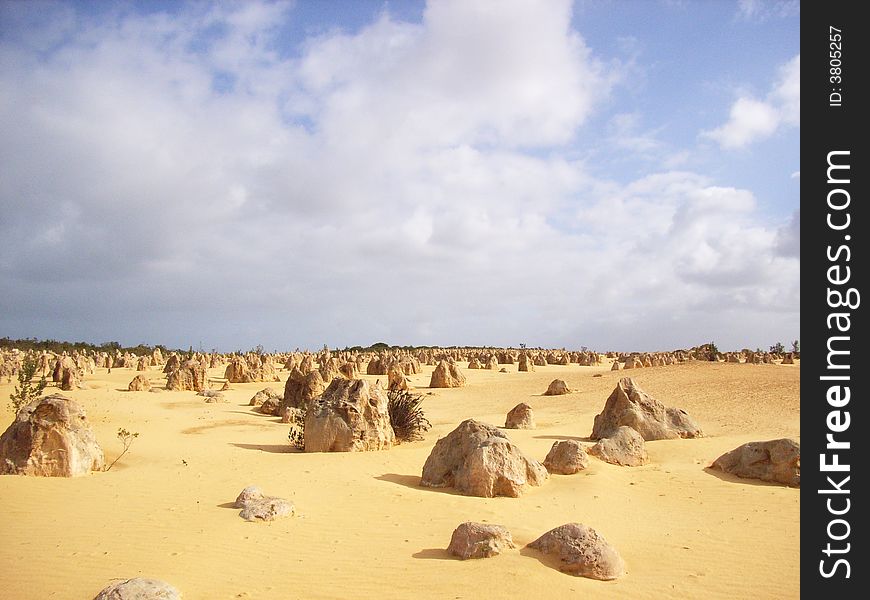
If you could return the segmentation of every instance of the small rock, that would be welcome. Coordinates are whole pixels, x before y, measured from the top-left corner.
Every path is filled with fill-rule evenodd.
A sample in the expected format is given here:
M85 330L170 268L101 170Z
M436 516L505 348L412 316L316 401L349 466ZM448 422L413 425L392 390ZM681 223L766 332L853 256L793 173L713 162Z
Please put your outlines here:
M549 385L547 391L543 394L548 396L568 394L571 390L568 387L565 381L558 379L554 379Z
M163 581L145 578L133 578L127 580L111 584L99 592L94 600L181 600L182 595L176 588Z
M578 472L587 468L590 463L589 458L582 444L575 440L555 441L543 463L546 469L551 473L570 475Z
M447 551L463 560L471 559L486 558L498 555L505 549L511 549L515 548L510 532L502 526L493 524L487 524L472 522L465 522L458 526L454 531Z

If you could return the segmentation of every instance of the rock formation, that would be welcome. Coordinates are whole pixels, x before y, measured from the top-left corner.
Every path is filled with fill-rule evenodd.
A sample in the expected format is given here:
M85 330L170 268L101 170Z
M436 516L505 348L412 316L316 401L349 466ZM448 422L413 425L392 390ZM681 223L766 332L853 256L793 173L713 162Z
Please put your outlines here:
M620 426L610 437L601 439L589 449L589 454L593 455L608 463L624 466L639 466L649 463L649 458L645 446L644 438L633 428L626 426Z
M18 412L15 420L0 437L0 474L20 474L37 476L66 477L84 475L92 471L102 471L104 464L104 455L87 420L85 412L76 402L59 394L53 394L33 401Z
M181 600L182 596L178 589L163 581L153 579L136 577L110 584L98 593L94 600Z
M433 372L430 381L430 388L451 388L464 386L466 382L466 378L461 372L455 363L451 363L445 360L441 360Z
M800 486L800 443L795 440L786 438L772 440L746 443L724 454L715 460L710 467L744 478L750 478L779 483L795 487Z
M520 403L508 412L505 423L505 428L512 429L535 429L536 426L532 409L527 403Z
M619 577L625 573L625 564L617 550L611 545L595 530L580 523L569 523L552 529L527 546L545 553L557 555L561 563L560 570L572 575L601 580L611 580Z
M549 385L547 391L543 394L548 396L569 394L571 390L568 387L565 381L558 379L554 379Z
M500 554L503 550L515 548L510 532L502 526L493 524L487 524L472 522L466 522L461 524L454 530L447 550L450 554L458 557L463 560L471 559L488 558Z
M239 516L248 521L271 521L281 517L294 515L295 509L293 503L278 497L265 496L259 486L248 486L241 491L233 506L242 509Z
M628 426L640 433L644 440L672 439L677 437L688 438L700 437L702 433L700 429L686 413L680 409L667 407L647 394L630 378L625 377L621 379L607 400L603 411L595 416L591 439L599 439L609 437L621 426Z
M205 368L200 362L191 359L184 362L171 372L167 377L166 389L176 391L195 391L199 392L206 388L207 373Z
M463 494L484 497L504 496L518 497L530 486L542 485L548 478L547 470L538 462L525 456L505 435L495 427L470 419L460 424L454 431L437 441L423 468L421 485L429 487L453 487Z
M150 380L146 376L142 375L136 375L131 381L128 385L128 391L150 391L151 387Z
M365 380L348 380L337 377L307 411L304 428L305 452L339 452L389 449L393 445L395 438L388 411L388 397L379 384L371 384Z
M566 440L554 442L543 463L546 469L552 474L572 475L589 467L590 460L582 444L575 440Z

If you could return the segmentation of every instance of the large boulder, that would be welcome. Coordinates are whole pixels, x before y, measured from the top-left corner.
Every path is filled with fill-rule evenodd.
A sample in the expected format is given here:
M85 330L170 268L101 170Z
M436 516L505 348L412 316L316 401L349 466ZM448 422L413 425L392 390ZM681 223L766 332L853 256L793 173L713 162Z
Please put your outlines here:
M506 496L518 497L530 486L541 486L549 476L545 468L536 460L528 458L496 427L469 419L460 424L454 431L437 441L424 465L420 485L430 487L453 487L465 495L484 497Z
M433 371L430 382L430 388L451 388L464 386L466 382L466 378L461 372L456 364L442 359Z
M167 376L167 380L166 389L176 391L194 391L199 392L206 388L207 374L206 369L200 362L191 359L186 361L181 364Z
M389 449L396 441L388 410L388 398L380 384L358 379L352 380L336 378L307 411L304 426L305 452L339 452Z
M595 445L590 448L589 453L608 463L624 466L639 466L649 463L649 458L645 446L644 438L633 428L621 425L611 437L600 439Z
M742 445L722 455L713 462L711 467L744 478L749 478L772 482L782 483L786 485L796 487L800 486L800 443L793 439L785 438L766 441L750 442Z
M582 444L575 440L564 440L554 442L543 463L544 467L551 473L567 475L571 475L588 468L590 461L585 449Z
M18 412L15 420L0 437L0 474L20 474L38 476L68 477L84 475L92 471L102 471L104 464L104 455L87 420L85 412L76 402L59 394L53 394L33 401Z
M466 522L461 524L454 530L447 550L450 554L458 557L463 560L472 559L488 558L499 554L506 549L512 549L516 547L508 530L501 525Z
M171 585L163 581L147 578L133 578L110 584L98 593L94 600L182 600L181 592Z
M569 394L571 390L568 387L565 381L558 379L554 379L549 385L547 391L543 394L548 396Z
M536 426L532 409L527 403L520 403L508 412L505 423L505 428L512 429L535 429Z
M633 427L646 441L664 439L701 437L702 433L700 427L696 425L686 412L680 409L667 407L647 394L631 378L623 377L607 400L603 411L595 416L591 438L595 440L609 437L621 426Z
M545 553L557 555L560 561L560 570L575 576L581 576L599 580L614 580L625 573L625 564L618 551L595 530L580 523L567 523L551 530L527 546Z

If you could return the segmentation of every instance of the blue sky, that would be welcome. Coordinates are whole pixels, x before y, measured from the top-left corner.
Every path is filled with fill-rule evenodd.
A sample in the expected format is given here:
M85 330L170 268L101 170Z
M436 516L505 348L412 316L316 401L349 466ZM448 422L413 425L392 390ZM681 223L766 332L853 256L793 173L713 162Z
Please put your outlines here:
M800 85L798 2L480 1L441 0L430 2L49 3L0 1L0 179L0 335L203 346L227 351L263 345L268 349L339 347L383 341L401 344L517 345L652 350L692 346L714 339L722 349L765 346L799 338L799 143Z

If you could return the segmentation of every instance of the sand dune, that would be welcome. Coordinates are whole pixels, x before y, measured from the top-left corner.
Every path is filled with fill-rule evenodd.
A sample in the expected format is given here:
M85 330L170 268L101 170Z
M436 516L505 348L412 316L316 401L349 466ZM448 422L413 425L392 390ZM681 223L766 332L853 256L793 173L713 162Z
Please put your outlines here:
M800 366L692 363L611 373L609 362L597 367L547 365L529 373L465 370L466 388L428 390L432 366L409 378L426 395L423 405L433 426L423 440L380 452L317 454L294 452L287 441L288 426L275 417L257 414L246 404L254 393L270 384L233 384L225 403L207 404L192 392L122 392L136 373L133 369L100 369L84 381L89 388L64 393L83 404L110 463L120 452L119 426L140 434L129 452L111 471L73 479L0 476L4 543L0 548L0 588L6 598L91 598L112 579L145 576L166 580L181 589L186 599L391 598L557 598L593 594L598 598L796 598L799 594L799 490L732 477L704 469L719 455L745 442L788 436L799 438ZM503 426L506 412L522 401L534 407L537 429L505 432L529 456L542 460L555 440L588 438L593 420L620 377L628 375L664 404L683 408L703 427L705 438L647 442L651 464L630 469L592 460L589 470L570 476L553 475L547 483L517 499L465 497L448 490L419 488L420 471L435 441L468 417ZM618 549L627 564L627 575L609 583L560 574L540 553L522 547L549 529L573 520L593 527ZM505 525L519 548L491 559L458 561L445 553L454 527L467 519ZM246 523L231 506L239 491L250 483L296 504L297 516L268 523ZM550 381L558 376L576 391L565 396L543 396ZM5 425L13 419L5 402L0 417ZM3 383L0 395L6 399L14 386ZM150 378L161 383L161 371L152 368Z

